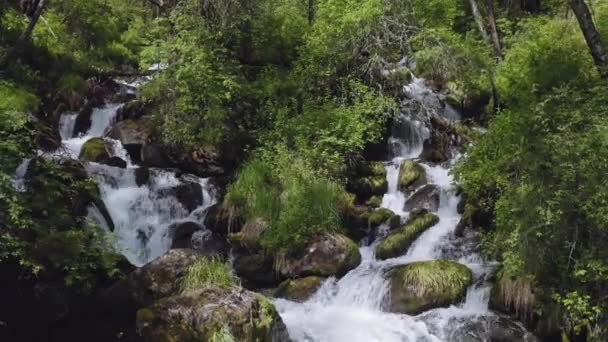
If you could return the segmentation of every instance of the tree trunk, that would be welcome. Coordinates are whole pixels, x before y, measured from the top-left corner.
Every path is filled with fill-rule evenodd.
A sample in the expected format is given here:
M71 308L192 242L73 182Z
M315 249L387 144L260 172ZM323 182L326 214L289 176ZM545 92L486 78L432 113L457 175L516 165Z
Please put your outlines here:
M486 0L486 4L488 12L488 17L490 25L491 36L494 50L494 55L498 60L502 60L503 56L502 51L500 40L497 29L496 20L494 10L494 0Z
M308 0L308 20L310 24L314 21L314 0Z
M570 5L577 19L588 46L591 51L592 56L602 78L608 78L608 52L603 44L602 39L594 24L592 16L588 6L587 5L584 0L570 0Z
M27 27L26 28L22 33L18 39L16 46L17 46L23 43L29 39L36 25L44 7L44 4L45 0L39 0L36 8L34 12L31 17Z
M491 45L490 38L485 28L484 22L478 7L476 0L469 0L470 5L473 13L474 18L476 22L481 35L485 43L489 46ZM495 80L495 77L493 68L490 68L489 72L489 76L490 82L492 89L492 96L495 113L498 109L499 102L499 98Z

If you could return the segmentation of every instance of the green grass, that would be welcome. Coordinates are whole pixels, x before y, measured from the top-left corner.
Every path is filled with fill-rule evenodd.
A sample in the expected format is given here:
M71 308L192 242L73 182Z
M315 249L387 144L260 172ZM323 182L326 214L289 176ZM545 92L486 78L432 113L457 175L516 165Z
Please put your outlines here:
M431 261L415 262L397 268L397 276L399 280L403 282L404 287L414 292L417 297L425 296L431 294L443 297L454 297L459 295L466 286L471 282L472 276L472 272L465 266L455 262L444 260L435 260Z
M405 225L389 234L376 248L376 256L380 259L386 259L396 257L405 253L414 240L427 229L436 224L439 220L437 216L431 213L427 213L409 220Z
M219 330L213 333L214 334L210 337L209 342L236 342L235 338L234 337L230 332L229 328L226 325Z
M207 286L215 286L225 288L238 283L238 279L234 274L230 266L226 263L218 258L206 258L195 262L195 263L189 266L185 276L181 280L181 290L183 292Z

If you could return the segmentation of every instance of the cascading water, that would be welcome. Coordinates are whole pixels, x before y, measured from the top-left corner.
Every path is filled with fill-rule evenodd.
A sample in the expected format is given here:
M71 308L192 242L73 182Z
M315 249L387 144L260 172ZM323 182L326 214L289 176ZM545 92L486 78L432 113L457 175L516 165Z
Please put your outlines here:
M182 175L178 177L173 170L149 169L149 177L145 184L137 184L136 175L139 166L133 164L127 152L119 141L105 137L111 156L117 156L127 163L126 169L90 162L86 164L87 172L97 180L104 203L112 219L118 247L131 263L140 266L161 255L171 247L171 233L168 228L174 224L186 221L202 223L206 209L215 202L215 193L208 179ZM102 107L95 108L91 115L91 126L85 134L74 136L74 128L78 113L65 112L60 118L59 129L63 144L63 148L53 154L51 158L78 158L82 146L92 137L103 137L115 121L121 104L108 104ZM176 198L175 189L181 186L200 187L202 199L195 201L201 204L196 208L189 210ZM92 207L89 210L89 217L103 228L109 229L109 224L104 219L98 208Z
M439 222L421 235L403 256L382 261L375 259L374 250L379 241L360 248L362 259L361 265L340 279L331 278L325 281L316 293L303 304L276 298L275 303L294 340L300 342L337 342L341 341L358 342L453 341L489 341L492 325L504 319L488 310L490 284L486 280L496 267L495 263L483 259L476 251L477 244L473 232L462 238L456 238L453 232L460 219L457 209L458 200L449 167L422 164L426 170L430 182L440 188L440 205L437 214ZM416 261L432 260L448 259L460 262L473 270L474 284L468 289L465 301L458 305L428 311L416 316L389 313L385 311L389 285L385 276L388 268ZM458 119L457 112L444 105L436 93L426 87L422 79L415 79L403 89L409 98L402 103L401 113L395 120L389 148L393 158L386 163L388 190L382 200L382 207L387 208L406 219L410 214L403 209L407 197L397 188L399 168L404 160L417 158L422 151L423 141L429 137L430 113L441 107L441 115L448 120ZM534 339L527 332L524 339ZM384 226L379 229L387 231L388 227ZM512 326L517 324L509 321ZM452 165L454 160L447 164Z

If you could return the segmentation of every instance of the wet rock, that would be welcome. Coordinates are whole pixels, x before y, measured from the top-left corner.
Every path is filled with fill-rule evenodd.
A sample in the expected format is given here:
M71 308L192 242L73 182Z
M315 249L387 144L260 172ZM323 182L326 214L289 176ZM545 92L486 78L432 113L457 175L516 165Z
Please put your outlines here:
M459 318L454 318L449 321L452 327L446 337L446 341L479 342L512 342L516 341L525 342L535 342L539 340L533 334L529 332L519 323L513 321L505 317L496 315L484 315L486 316Z
M136 322L138 332L148 342L183 341L214 341L223 336L221 331L224 327L230 333L232 340L242 342L265 342L290 341L287 330L278 313L272 303L262 295L234 286L224 288L216 287L207 287L191 291L161 300L151 306L137 311Z
M181 248L192 248L192 237L195 232L204 229L199 224L189 221L183 222L175 223L169 226L168 231L172 241L171 246L172 249Z
M107 134L107 137L120 141L124 145L144 145L152 138L155 132L153 121L149 118L145 118L133 119L129 119L115 123Z
M380 196L373 196L365 203L368 207L373 208L378 208L381 206L382 202L382 197Z
M381 196L385 194L388 190L388 183L385 176L369 176L360 178L350 179L347 184L347 191L355 194L359 199L364 200L371 198L373 196Z
M236 274L242 278L246 287L255 288L272 287L278 285L282 278L274 271L272 258L261 253L257 254L249 255L240 255L236 256L233 265Z
M221 236L226 236L230 233L240 232L243 223L243 219L237 210L232 210L228 207L220 203L218 203L209 208L205 217L204 222L206 228Z
M250 220L244 224L241 230L237 233L233 233L229 235L230 239L233 244L238 244L238 247L243 248L251 252L257 251L261 249L260 240L262 234L268 227L268 223L261 218L257 218Z
M223 238L217 235L206 229L202 229L204 230L199 230L193 233L190 241L191 243L191 248L204 254L210 256L218 256L223 258L228 256L230 250L230 246L227 241Z
M438 210L440 203L440 191L438 185L428 184L415 191L406 201L404 207L404 211L410 211L416 209L424 209L435 212Z
M35 139L36 145L40 150L47 152L51 152L56 150L62 145L60 133L57 130L50 127L41 123L36 123L36 135Z
M350 205L345 207L341 214L344 227L346 227L347 231L347 235L355 240L355 241L359 241L364 238L368 235L370 231L368 221L368 219L370 212L369 208L365 206Z
M410 314L418 314L427 310L440 307L446 307L459 301L463 298L472 279L472 271L465 266L455 262L444 260L432 260L412 263L395 267L389 271L390 283L390 289L389 308L391 312Z
M398 184L400 191L412 191L427 183L426 171L421 165L411 160L406 160L401 164L399 172Z
M203 192L202 187L199 183L192 181L184 181L183 183L169 189L164 189L159 192L162 195L167 195L174 196L180 203L184 208L190 212L197 208L203 204Z
M340 234L328 234L319 238L308 246L303 253L297 257L288 256L281 262L277 266L279 273L285 276L291 276L300 277L312 275L325 277L334 276L342 276L351 270L357 267L361 262L361 256L357 245L349 238Z
M385 208L380 208L373 211L369 214L368 219L368 228L375 228L379 226L384 223L388 222L390 228L392 229L396 228L400 225L401 221L399 216L389 209Z
M463 218L461 218L455 228L454 233L456 237L463 237L465 232L465 230L467 227L467 220Z
M114 167L122 168L126 168L127 166L127 162L120 158L121 157L114 156L102 161L99 163Z
M316 276L310 276L302 278L285 280L285 281L281 283L275 292L275 296L279 298L284 298L292 301L303 302L312 296L320 287L324 279Z
M73 137L76 137L87 132L91 127L92 122L91 119L94 107L92 103L87 103L80 111L77 116L74 124L73 133Z
M163 146L159 144L153 143L148 143L141 146L140 155L140 159L142 164L150 167L167 168L171 168L176 166L172 161Z
M406 253L411 244L426 230L436 224L440 220L437 216L430 213L424 213L417 216L413 216L401 227L393 231L376 246L376 257L382 260L397 257Z
M145 167L140 167L135 169L135 179L137 186L141 187L147 184L149 180L150 176L150 172L149 168Z
M115 312L129 316L135 313L137 309L145 307L162 298L176 294L179 290L180 283L176 281L185 275L189 266L195 262L204 258L202 254L190 249L172 249L163 255L131 273L124 279L116 283L102 294L100 301L105 309L110 312Z
M138 100L132 100L128 102L117 111L117 120L121 121L133 119L138 119L145 115L145 102Z
M103 138L96 137L88 140L82 147L80 151L79 158L83 160L95 162L100 162L106 160L110 158L108 150L106 143Z

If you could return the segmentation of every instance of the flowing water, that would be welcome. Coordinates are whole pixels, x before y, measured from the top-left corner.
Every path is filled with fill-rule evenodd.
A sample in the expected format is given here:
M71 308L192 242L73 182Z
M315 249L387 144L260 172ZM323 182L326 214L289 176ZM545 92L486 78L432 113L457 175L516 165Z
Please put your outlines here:
M476 251L477 243L474 235L470 233L463 238L456 238L453 232L460 219L457 209L458 199L449 169L457 157L445 166L423 164L430 182L440 187L440 205L437 214L439 222L421 235L403 256L383 261L376 259L374 253L378 240L369 245L361 247L362 263L339 280L333 278L327 279L312 297L303 304L276 298L275 303L293 339L299 342L376 342L437 341L488 341L495 323L503 319L491 312L488 308L490 285L487 280L496 267L495 263L483 259ZM464 302L445 308L431 310L417 316L390 313L386 311L389 288L385 272L392 267L416 261L432 260L437 259L450 259L466 265L473 271L474 281L468 290ZM417 158L421 154L423 141L429 137L431 112L450 120L458 120L458 114L448 106L443 105L439 95L425 87L423 80L416 79L404 88L407 98L403 101L400 115L394 121L392 136L389 140L389 149L393 157L386 162L388 192L384 195L381 206L390 209L401 216L404 221L410 214L403 210L407 195L397 189L399 167L404 160ZM385 232L389 227L381 227ZM527 334L525 339L533 339Z
M215 192L208 179L185 175L177 176L173 170L159 169L150 169L150 176L146 183L138 187L136 180L136 173L139 166L133 164L128 154L119 141L105 137L111 156L116 156L126 161L127 168L120 168L91 162L86 164L87 171L96 179L104 202L113 222L118 248L134 265L140 266L161 255L169 249L171 244L171 233L169 227L173 224L185 221L192 221L202 223L206 209L215 202ZM103 137L115 122L121 104L107 104L102 107L94 109L91 118L91 126L85 134L74 136L74 127L78 113L66 112L60 118L59 129L63 144L62 148L50 157L55 158L77 158L84 143L94 137ZM201 205L190 212L176 197L174 190L180 186L200 187L202 196ZM89 210L89 217L100 226L109 230L111 225L106 222L99 209L93 206Z

